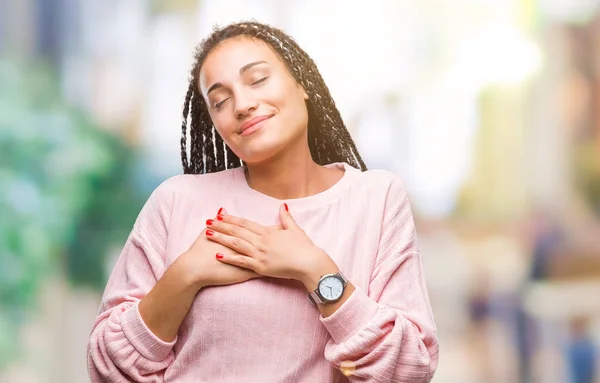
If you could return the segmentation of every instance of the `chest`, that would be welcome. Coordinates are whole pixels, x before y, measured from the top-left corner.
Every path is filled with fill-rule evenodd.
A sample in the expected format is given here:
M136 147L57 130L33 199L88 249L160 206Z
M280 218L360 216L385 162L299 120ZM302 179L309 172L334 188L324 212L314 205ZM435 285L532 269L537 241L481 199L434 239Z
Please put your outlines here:
M222 347L229 350L239 348L240 343L251 344L252 356L241 353L236 356L247 363L252 363L253 358L272 357L274 348L285 350L289 357L301 359L321 355L329 335L320 322L320 311L309 300L304 286L297 280L263 277L236 284L206 287L198 293L181 328L203 350L210 350ZM356 209L346 212L343 206L332 205L325 209L293 212L293 217L313 243L324 250L335 262L347 278L355 285L367 292L379 241L379 232L371 228L381 224L364 214L356 213ZM168 261L172 262L191 245L204 228L206 219L212 218L218 207L209 206L205 209L188 209L185 217L186 223L183 230L169 234ZM241 206L232 205L227 207L230 214L246 218L263 225L268 226L280 223L277 214L269 215Z
M348 279L354 284L367 291L368 285L375 261L380 235L381 222L372 214L368 214L367 210L346 209L342 206L334 204L323 209L298 211L293 213L294 220L304 231L314 244L325 251L335 262ZM172 263L177 257L188 249L205 227L205 219L214 218L214 212L219 209L211 206L203 209L188 209L185 217L179 217L186 222L178 232L170 232L167 250L167 263ZM264 226L274 225L281 223L277 214L268 215L245 207L235 205L227 209L230 214L252 220Z

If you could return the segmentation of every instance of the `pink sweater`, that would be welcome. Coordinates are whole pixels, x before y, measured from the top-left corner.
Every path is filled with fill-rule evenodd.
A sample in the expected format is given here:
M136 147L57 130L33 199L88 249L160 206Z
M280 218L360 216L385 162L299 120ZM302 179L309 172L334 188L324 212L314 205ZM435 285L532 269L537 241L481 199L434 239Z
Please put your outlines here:
M326 383L331 382L430 382L439 360L437 334L426 288L411 209L403 184L394 174L381 170L360 171L344 163L335 163L346 170L342 179L328 190L309 197L287 200L291 214L317 246L325 250L356 289L344 304L331 316L324 318L308 298L304 286L296 280L261 278L226 286L210 286L199 291L175 341L168 343L156 337L143 322L138 310L138 303L179 255L186 251L205 226L205 220L213 217L221 206L230 213L266 225L279 224L278 209L282 201L249 188L241 167L207 175L179 175L166 180L154 191L140 213L107 284L88 345L88 367L92 382L209 382L213 383L268 382Z

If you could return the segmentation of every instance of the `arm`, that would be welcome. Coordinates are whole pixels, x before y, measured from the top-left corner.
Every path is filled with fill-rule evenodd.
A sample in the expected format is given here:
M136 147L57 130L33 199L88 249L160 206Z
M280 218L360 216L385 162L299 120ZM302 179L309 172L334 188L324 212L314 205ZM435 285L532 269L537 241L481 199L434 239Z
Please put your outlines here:
M172 349L176 341L175 334L195 294L182 282L178 283L171 270L165 272L165 250L168 222L170 218L170 196L163 183L152 195L142 210L112 272L106 287L97 319L94 324L88 344L88 366L91 382L163 382L164 370L172 363L174 357ZM175 299L169 298L177 293L183 294ZM158 323L167 318L167 322Z
M321 323L326 327L332 337L325 346L325 358L344 372L352 383L365 382L389 382L420 383L429 382L432 378L438 363L438 344L437 333L426 289L411 209L405 192L399 180L394 180L388 193L376 263L367 292L352 286L334 307L322 309Z
M175 340L180 326L191 307L193 300L201 287L190 279L187 280L181 276L186 275L186 271L176 262L167 270L165 274L145 297L140 300L138 307L140 315L149 328L157 337L166 342L171 342Z

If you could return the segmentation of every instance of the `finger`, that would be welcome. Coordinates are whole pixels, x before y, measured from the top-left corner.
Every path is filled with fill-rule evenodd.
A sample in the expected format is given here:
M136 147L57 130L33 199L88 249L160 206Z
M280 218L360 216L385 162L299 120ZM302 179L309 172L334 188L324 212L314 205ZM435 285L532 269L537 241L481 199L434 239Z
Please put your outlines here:
M224 263L250 270L257 272L258 262L252 258L247 256L241 255L226 254L222 253L216 253L216 259Z
M254 246L258 243L259 235L243 227L224 221L217 221L209 219L206 222L207 227L212 230L220 233L239 238L247 242L248 242Z
M211 241L218 243L235 251L239 253L250 257L256 254L257 249L250 243L240 238L232 236L215 231L211 229L206 229L206 237Z
M224 210L218 217L219 221L227 223L238 226L252 232L256 234L262 234L267 230L264 226L250 220L228 214Z
M213 217L215 218L210 218L206 220L206 226L208 227L212 225L215 220L222 220L224 215L222 215L226 213L226 211L225 209L221 207L218 211L216 216ZM201 232L200 236L204 235L206 230L206 228Z
M284 204L280 206L280 219L282 227L285 229L295 228L299 226L297 224L291 215L288 208L287 204L284 203Z

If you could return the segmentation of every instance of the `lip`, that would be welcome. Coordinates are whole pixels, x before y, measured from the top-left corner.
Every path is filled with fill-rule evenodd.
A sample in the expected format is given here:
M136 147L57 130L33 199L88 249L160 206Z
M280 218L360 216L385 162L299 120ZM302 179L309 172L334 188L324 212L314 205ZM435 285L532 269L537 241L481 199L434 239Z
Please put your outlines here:
M264 115L262 116L258 116L251 119L247 121L243 124L242 125L240 129L240 134L242 134L247 130L251 128L255 125L259 123L272 117L274 115Z

